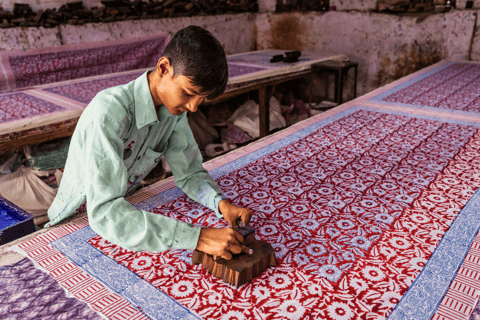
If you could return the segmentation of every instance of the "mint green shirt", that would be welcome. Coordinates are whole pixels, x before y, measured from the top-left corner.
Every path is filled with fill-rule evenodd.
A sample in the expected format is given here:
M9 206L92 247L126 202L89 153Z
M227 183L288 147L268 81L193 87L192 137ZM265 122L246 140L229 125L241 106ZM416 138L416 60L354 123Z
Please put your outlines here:
M219 186L202 166L202 157L187 121L186 113L179 116L173 115L162 105L157 113L148 87L147 72L129 83L101 91L88 105L81 116L72 137L64 173L56 196L48 212L50 221L45 227L52 226L73 215L76 209L86 201L89 223L92 229L104 238L124 248L137 251L162 251L181 248L192 249L196 247L201 227L136 208L124 199L133 193L143 179L159 162L163 154L175 178L175 184L192 199L215 211L218 218L223 217L218 209L219 202L225 198Z

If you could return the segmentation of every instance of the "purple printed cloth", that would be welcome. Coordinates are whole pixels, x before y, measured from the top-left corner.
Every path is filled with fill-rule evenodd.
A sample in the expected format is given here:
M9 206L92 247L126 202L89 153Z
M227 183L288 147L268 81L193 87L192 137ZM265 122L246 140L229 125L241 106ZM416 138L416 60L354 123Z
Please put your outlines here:
M36 268L33 263L27 257L14 264L0 268L0 318L4 320L33 319L51 320L58 319L77 319L90 320L103 319L97 313L86 304L75 298L69 298L56 280L55 280L46 273Z
M100 42L77 45L70 45L48 48L0 53L0 67L5 71L0 76L0 91L4 91L44 84L89 77L97 75L116 73L126 71L154 67L161 56L169 39L167 33L156 36L105 42Z

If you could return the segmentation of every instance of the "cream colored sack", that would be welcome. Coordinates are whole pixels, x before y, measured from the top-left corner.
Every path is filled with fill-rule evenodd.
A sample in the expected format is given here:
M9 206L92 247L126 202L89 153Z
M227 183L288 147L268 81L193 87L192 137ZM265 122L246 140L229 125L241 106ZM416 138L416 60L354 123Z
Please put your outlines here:
M44 183L39 177L48 176L49 173L45 171L39 171L22 165L15 172L0 177L0 195L30 214L34 215L34 223L37 225L49 220L47 215L47 211L56 196L56 190ZM56 174L57 182L61 176ZM60 173L62 171L56 170Z

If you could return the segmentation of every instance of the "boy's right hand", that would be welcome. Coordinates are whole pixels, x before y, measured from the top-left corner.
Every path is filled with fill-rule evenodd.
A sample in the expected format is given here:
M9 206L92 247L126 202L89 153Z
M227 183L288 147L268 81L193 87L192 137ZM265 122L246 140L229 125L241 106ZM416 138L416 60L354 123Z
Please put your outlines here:
M216 228L209 227L205 228L201 228L200 236L197 245L196 249L205 253L220 257L228 260L232 259L232 254L238 254L242 252L249 254L251 254L250 248L244 245L243 246L244 241L243 237L237 232L231 228Z

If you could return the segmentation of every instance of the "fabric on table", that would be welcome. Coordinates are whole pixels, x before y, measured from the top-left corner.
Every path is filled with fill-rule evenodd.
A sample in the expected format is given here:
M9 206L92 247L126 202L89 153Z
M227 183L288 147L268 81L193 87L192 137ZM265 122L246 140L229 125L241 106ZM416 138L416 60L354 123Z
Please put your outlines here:
M0 96L0 124L23 119L35 116L51 113L63 111L66 109L51 102L35 97L34 97L22 92L15 92L6 94Z
M475 272L480 266L479 248L480 206L480 131L480 117L471 114L465 115L377 103L364 103L360 99L332 109L246 147L234 151L205 165L231 201L253 209L252 223L257 229L257 237L273 244L279 263L278 267L268 269L252 282L236 289L211 276L199 265L191 265L191 250L174 250L158 253L126 250L97 235L84 221L61 228L18 245L18 249L42 265L66 288L74 281L76 286L88 285L94 277L98 291L109 287L120 294L100 312L112 317L118 315L106 309L122 301L127 301L153 319L180 317L210 319L349 319L438 319L467 318L472 308L462 302L478 300L478 290L463 283L456 275L475 283ZM228 226L213 211L192 201L169 181L129 197L137 208L201 226ZM461 303L451 296L445 305L446 292L455 282L464 290ZM66 268L81 270L91 277L88 281L62 275ZM93 301L88 297L78 296L85 301Z
M41 90L48 92L81 102L87 104L91 102L97 93L105 89L116 86L125 84L138 78L144 72L135 72L124 75L112 75L111 77L100 79L87 79L70 84L63 84L55 86L53 85Z
M391 104L401 105L409 107L425 107L464 113L480 113L480 93L477 88L480 84L480 65L471 63L449 62L444 65L396 86L371 98L370 101Z
M74 319L95 320L104 319L86 304L73 297L67 297L65 290L59 285L57 281L42 271L36 268L31 260L25 258L10 266L0 267L0 302L0 312L2 320L35 319L43 319L47 320L64 319Z
M98 42L76 45L71 45L23 51L22 50L3 53L4 57L0 59L3 63L2 68L4 73L0 79L0 91L10 90L55 82L88 77L96 75L106 74L151 67L155 66L163 51L168 41L168 34L163 34L153 37L147 37L105 42Z
M480 182L458 174L454 168L464 162L466 152L470 159L480 155L480 136L475 127L393 114L361 110L344 117L255 161L244 162L244 166L218 178L227 198L234 203L251 208L254 213L252 224L257 230L257 237L274 245L279 263L278 268L270 269L246 286L234 289L213 278L200 267L191 265L191 252L182 251L154 254L124 250L97 236L87 242L172 297L184 306L208 319L234 319L234 315L250 318L257 314L303 319L308 315L324 319L353 319L354 314L365 317L369 308L370 315L387 316L406 292L432 254L442 236ZM204 226L226 227L225 223L182 196L151 210L157 213ZM470 172L479 172L479 162ZM458 194L459 187L466 197ZM449 192L439 194L445 187Z

